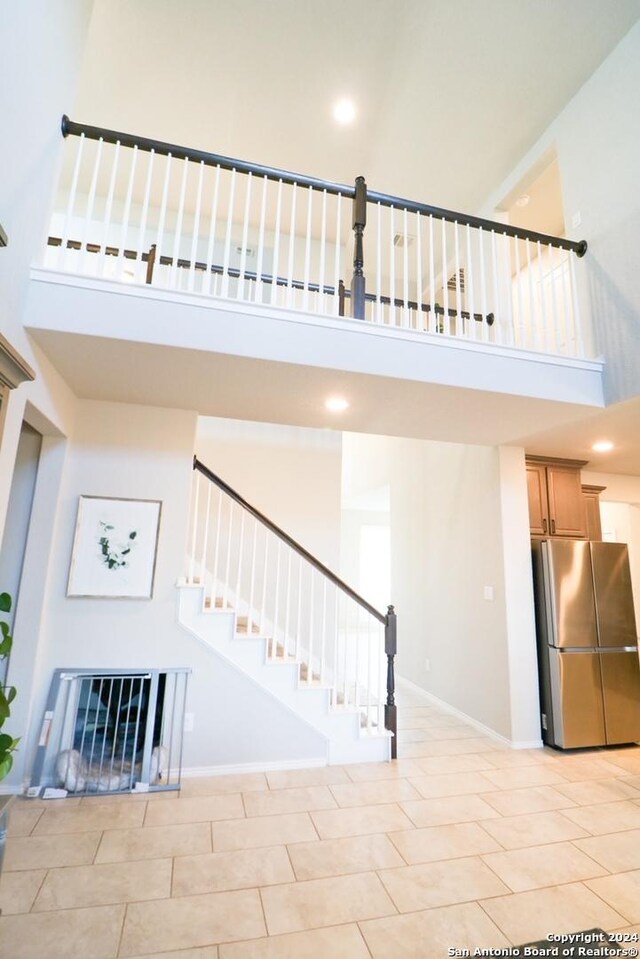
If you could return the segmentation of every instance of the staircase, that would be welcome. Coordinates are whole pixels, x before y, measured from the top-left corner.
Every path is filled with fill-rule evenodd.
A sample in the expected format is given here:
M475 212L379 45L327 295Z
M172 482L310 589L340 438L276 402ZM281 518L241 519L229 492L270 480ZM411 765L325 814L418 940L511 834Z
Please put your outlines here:
M395 717L393 668L396 640L396 622L393 606L383 615L195 458L187 576L179 585L178 620L183 627L326 738L328 763L374 762L395 757Z

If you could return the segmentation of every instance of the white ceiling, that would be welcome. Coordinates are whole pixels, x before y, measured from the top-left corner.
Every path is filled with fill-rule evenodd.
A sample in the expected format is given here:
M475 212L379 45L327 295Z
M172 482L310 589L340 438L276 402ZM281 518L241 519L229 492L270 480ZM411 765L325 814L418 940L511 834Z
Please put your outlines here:
M96 0L74 119L348 183L364 174L371 188L471 213L487 197L640 16L640 0L425 0L233 0ZM338 96L350 96L358 103L358 120L351 128L339 128L331 117L331 106Z
M96 0L77 104L69 110L74 119L344 182L364 173L370 188L470 213L478 208L640 16L640 0L414 0L270 0ZM344 422L344 429L398 433L394 414L407 402L438 409L438 438L470 442L520 442L532 452L591 459L593 469L640 474L640 400L585 417L584 409L568 411L564 422L538 402L511 399L510 409L490 393L480 399L470 391L449 391L437 386L419 396L404 395L412 384L379 383L379 397L362 381L363 406ZM205 390L202 410L229 417L265 419L268 406L255 386L269 381L269 370L232 368L217 369L229 391L214 404ZM300 401L294 412L280 389L267 418L310 426L328 425L304 397L310 385L306 369L302 383L288 370L289 384ZM167 395L129 396L124 382L118 398L99 378L75 384L80 395L165 404ZM360 114L349 129L336 126L330 107L338 96L353 96ZM62 349L54 360L64 374L73 354L89 380L93 368L79 342L66 358ZM606 460L592 461L591 441L609 435L619 446ZM405 427L403 435L424 435L424 427ZM165 358L155 355L161 385ZM318 370L317 392L327 386Z

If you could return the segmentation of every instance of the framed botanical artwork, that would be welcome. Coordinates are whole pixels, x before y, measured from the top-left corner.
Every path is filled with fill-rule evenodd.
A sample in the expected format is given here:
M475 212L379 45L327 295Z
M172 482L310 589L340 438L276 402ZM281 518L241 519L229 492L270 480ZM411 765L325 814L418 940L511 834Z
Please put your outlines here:
M161 509L161 500L139 500L81 495L79 499L76 527L66 596L75 597L152 598Z

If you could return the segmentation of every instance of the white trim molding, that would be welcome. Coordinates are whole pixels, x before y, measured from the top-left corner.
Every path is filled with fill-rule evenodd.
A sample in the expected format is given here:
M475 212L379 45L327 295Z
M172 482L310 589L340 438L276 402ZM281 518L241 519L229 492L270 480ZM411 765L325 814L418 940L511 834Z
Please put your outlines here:
M432 704L437 706L446 712L463 720L490 738L511 749L530 749L543 748L542 739L526 741L512 741L457 708L452 706L404 677L396 676L396 683L399 688L404 687L414 693L419 695Z

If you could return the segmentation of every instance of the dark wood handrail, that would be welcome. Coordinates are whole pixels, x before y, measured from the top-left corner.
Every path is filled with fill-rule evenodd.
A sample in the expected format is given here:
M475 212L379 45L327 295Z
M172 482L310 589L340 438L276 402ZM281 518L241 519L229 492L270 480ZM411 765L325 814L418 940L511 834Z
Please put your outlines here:
M332 583L380 622L386 626L387 622L387 617L376 609L308 551L262 513L250 504L238 493L194 456L193 463L193 469L199 472L213 483L254 517L328 579Z
M249 173L291 185L308 186L321 191L325 190L330 194L341 195L352 198L355 194L355 186L338 183L295 173L277 168L241 160L213 153L156 140L71 121L68 116L64 114L61 124L62 136L73 135L77 136L84 135L86 139L100 140L113 144L119 143L126 147L136 147L140 150L192 161L228 170L235 170L242 173Z
M124 146L181 159L187 159L210 166L219 166L223 169L253 174L292 185L308 186L332 194L355 198L358 185L346 185L247 161L240 160L209 152L72 121L67 115L63 115L61 123L62 136L74 135ZM438 219L495 232L519 239L529 240L573 252L579 257L583 257L587 249L587 241L575 241L527 230L490 220L368 190L367 202L432 216Z
M529 240L573 252L579 257L584 256L587 250L587 241L574 241L564 238L540 233L479 217L461 213L373 191L368 191L368 201L371 203L417 213L464 226L468 225L472 227L509 236L518 239Z

